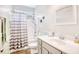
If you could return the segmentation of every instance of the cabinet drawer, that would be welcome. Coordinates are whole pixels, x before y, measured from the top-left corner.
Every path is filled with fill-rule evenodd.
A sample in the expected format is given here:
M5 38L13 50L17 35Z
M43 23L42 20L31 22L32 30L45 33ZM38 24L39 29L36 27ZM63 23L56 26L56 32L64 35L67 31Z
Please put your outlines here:
M49 52L49 53L56 54L61 54L61 51L60 51L55 48L44 42L42 42L42 46L46 48Z
M41 41L42 40L38 39L38 45L41 45Z

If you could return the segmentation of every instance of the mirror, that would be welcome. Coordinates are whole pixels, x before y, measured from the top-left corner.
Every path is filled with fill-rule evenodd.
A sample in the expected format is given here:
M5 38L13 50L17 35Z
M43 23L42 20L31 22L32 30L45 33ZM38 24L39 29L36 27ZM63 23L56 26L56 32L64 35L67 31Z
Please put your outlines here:
M77 7L73 5L66 5L56 10L56 25L61 25L72 24L76 24L77 20Z

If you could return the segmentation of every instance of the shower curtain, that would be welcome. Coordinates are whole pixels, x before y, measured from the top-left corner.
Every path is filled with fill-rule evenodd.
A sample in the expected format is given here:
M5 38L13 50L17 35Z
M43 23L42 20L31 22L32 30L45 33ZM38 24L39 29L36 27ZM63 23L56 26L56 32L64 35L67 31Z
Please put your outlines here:
M23 48L27 46L28 46L28 41L27 28L27 18L26 14L18 12L13 12L12 15L10 22L10 50L15 50Z

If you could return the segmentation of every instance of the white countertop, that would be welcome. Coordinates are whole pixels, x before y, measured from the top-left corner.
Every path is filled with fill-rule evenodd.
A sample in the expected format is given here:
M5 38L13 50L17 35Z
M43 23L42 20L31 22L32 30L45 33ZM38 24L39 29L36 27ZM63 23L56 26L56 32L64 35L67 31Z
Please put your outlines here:
M66 53L71 54L78 54L79 52L79 44L74 43L73 41L67 40L61 40L56 37L55 38L44 35L45 36L38 36L38 38L44 41L54 47L55 47L60 50Z

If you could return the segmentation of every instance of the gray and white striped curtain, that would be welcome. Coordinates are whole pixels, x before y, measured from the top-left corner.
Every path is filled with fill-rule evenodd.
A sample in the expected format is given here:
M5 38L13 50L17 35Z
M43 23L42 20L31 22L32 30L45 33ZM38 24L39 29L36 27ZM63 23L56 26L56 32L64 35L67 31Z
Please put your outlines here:
M11 36L10 41L10 50L14 50L26 47L27 45L28 47L28 41L27 28L27 20L26 22L27 18L26 20L26 15L22 13L17 12L13 12L12 15L12 17L10 21L10 38Z

